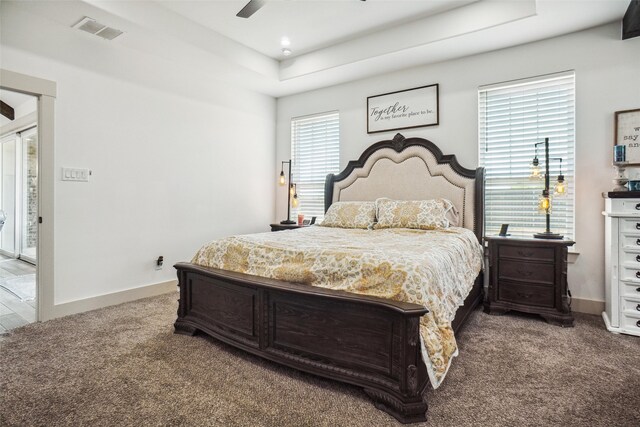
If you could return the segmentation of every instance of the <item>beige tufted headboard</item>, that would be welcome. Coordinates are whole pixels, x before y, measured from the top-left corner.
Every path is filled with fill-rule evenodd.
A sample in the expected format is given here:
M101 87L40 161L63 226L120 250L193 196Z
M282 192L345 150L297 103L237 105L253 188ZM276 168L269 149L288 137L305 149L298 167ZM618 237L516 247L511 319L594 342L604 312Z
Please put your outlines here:
M481 242L484 229L483 224L484 198L484 168L466 169L459 164L454 155L444 155L436 145L426 139L418 138L405 138L399 133L393 139L376 143L366 149L357 161L350 161L345 169L337 175L327 175L325 186L325 211L335 201L372 201L381 197L402 200L422 200L438 198L448 198L457 208L461 217L462 226L473 231Z

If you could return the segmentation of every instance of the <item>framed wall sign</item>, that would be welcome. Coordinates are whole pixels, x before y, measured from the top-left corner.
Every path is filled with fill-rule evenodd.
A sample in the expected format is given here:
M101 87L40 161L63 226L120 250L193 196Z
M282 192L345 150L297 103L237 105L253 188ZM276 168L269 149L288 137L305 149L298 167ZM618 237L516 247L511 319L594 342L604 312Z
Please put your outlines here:
M439 125L439 84L430 85L383 94L367 97L367 133L374 133L395 130Z
M614 145L621 145L625 146L625 151L626 161L630 164L640 165L640 109L620 111L615 112L615 122Z

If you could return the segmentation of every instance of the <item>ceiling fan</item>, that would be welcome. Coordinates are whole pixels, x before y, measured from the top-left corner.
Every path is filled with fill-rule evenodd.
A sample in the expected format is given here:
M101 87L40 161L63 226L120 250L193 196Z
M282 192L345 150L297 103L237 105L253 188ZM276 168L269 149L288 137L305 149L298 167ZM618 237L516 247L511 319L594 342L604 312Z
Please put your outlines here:
M236 15L237 17L246 18L250 17L262 7L267 2L264 0L250 0ZM367 1L365 0L359 0L362 1Z
M251 0L235 15L238 17L245 18L249 18L263 6L264 6L265 2L264 0Z

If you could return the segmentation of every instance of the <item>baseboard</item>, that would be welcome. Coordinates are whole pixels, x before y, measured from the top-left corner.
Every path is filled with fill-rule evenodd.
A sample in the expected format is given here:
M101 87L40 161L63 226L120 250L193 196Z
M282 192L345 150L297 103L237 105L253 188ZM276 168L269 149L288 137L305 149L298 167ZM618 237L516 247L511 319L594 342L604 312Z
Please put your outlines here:
M54 307L53 313L55 318L88 311L132 301L139 299L163 294L176 291L177 280L172 280L164 282L103 295L70 302L56 305ZM604 301L575 298L571 299L571 308L573 312L599 315L604 311L605 305Z
M605 301L573 298L571 300L571 310L574 312L599 315L604 311L605 307Z
M112 293L65 303L54 305L53 310L53 318L61 317L119 304L132 301L139 299L177 291L177 280L172 280Z

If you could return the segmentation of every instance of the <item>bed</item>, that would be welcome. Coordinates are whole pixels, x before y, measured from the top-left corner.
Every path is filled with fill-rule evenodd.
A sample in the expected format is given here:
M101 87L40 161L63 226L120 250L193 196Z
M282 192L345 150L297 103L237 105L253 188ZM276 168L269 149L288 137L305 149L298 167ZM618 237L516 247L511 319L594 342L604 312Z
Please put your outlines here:
M303 278L296 282L189 263L180 263L175 266L178 271L180 297L175 332L192 335L201 332L241 349L281 364L317 375L362 387L378 408L387 412L403 423L426 421L427 404L423 393L430 381L430 372L423 354L420 321L432 313L422 305L304 284ZM401 200L423 200L445 198L451 201L460 214L460 226L471 231L478 241L482 241L483 223L483 191L484 169L463 169L453 155L444 155L436 145L422 138L405 138L399 134L391 140L378 142L367 148L358 160L350 162L340 174L327 176L325 188L325 210L338 201L372 201L382 197ZM471 312L482 299L482 271L474 281L451 323L454 332L460 329ZM320 226L317 231L309 230L286 231L277 233L320 232Z

